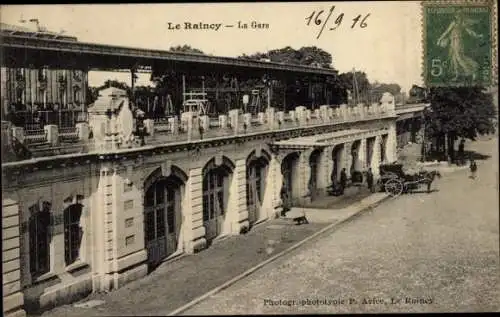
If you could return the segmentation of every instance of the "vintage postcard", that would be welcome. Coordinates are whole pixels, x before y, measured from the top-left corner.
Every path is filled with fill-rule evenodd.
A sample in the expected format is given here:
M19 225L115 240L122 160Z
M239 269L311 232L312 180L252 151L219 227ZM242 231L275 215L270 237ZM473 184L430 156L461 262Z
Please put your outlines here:
M177 3L150 4L0 5L3 316L104 316L169 315L399 313L499 311L498 106L498 53L497 0L442 0L438 1L369 1Z

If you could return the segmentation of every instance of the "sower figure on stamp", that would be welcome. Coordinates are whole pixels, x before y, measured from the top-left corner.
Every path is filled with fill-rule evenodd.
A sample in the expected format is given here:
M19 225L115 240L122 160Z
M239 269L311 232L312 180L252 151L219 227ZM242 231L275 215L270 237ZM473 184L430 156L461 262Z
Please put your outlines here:
M458 11L453 20L445 31L438 40L437 44L442 47L449 46L449 55L451 63L451 66L455 75L454 80L458 79L461 68L466 76L471 76L474 81L477 75L478 63L464 53L464 38L467 34L476 38L482 38L482 35L475 32L469 27L477 23L477 21L470 19L468 19L463 16L463 12Z

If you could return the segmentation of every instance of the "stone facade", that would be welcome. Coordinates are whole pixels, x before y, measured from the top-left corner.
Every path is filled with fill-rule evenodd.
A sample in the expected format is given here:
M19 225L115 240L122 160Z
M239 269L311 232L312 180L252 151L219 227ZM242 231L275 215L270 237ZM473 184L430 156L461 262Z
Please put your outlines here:
M354 143L359 144L359 153L356 168L362 170L367 168L365 149L367 138L374 138L371 161L374 174L378 176L381 146L385 147L386 161L396 160L395 116L389 115L385 118L311 127L298 127L284 131L277 130L176 144L117 150L113 147L102 147L100 152L28 160L3 164L3 251L4 311L7 315L22 315L24 311L42 309L72 301L92 292L119 288L129 281L145 276L154 265L183 253L194 253L208 247L213 240L226 235L235 235L248 231L256 223L273 217L281 211L283 202L281 193L285 179L282 168L284 163L291 164L291 193L293 203L304 203L311 199L310 185L312 176L318 192L323 194L331 183L333 160L337 160L338 174L344 166L348 171L352 160L351 148ZM43 214L40 210L50 213L50 222L45 223L46 235L37 235L37 239L48 239L48 268L34 260L34 249L30 242L33 237L33 216ZM273 146L276 139L296 139L305 134L325 139L334 131L347 131L355 129L364 132L333 138L328 145L315 149L308 147L286 148ZM334 148L340 144L343 148L338 157L333 157ZM279 128L272 118L267 121L275 129ZM237 120L233 116L230 123L235 130ZM69 233L77 227L76 238ZM315 161L311 163L311 156L316 150ZM74 218L70 212L77 209L78 213ZM150 219L163 219L161 224ZM322 113L325 117L329 110L325 108ZM313 164L316 172L311 174ZM384 135L387 142L381 142Z

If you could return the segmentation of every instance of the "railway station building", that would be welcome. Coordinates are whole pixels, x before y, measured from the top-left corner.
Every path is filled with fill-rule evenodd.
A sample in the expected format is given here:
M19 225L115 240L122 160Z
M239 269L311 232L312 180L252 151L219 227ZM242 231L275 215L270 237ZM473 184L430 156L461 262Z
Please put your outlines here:
M335 104L335 88L331 85L337 74L335 70L310 67L110 46L5 33L2 44L2 87L16 87L21 78L4 76L39 64L58 74L65 71L72 76L77 72L84 91L88 69L110 67L136 69L138 65L149 65L163 71L174 70L185 75L179 86L189 85L189 78L215 73L222 78L229 72L233 77L248 76L310 81L320 86L321 98L313 98L313 83L300 99L290 93L280 97L281 103L269 101L270 87L263 97L263 106L252 113L237 105L216 112L202 111L205 98L177 100L173 105L184 110L162 119L146 118L139 124L133 101L125 91L112 87L101 91L96 102L78 109L86 114L68 126L61 126L56 122L45 122L36 128L2 119L2 151L5 159L2 165L2 216L4 315L16 316L75 300L92 292L115 289L144 276L164 261L184 253L194 253L207 248L220 237L247 233L258 223L280 215L285 198L294 207L322 197L344 167L349 172L372 169L376 177L379 164L396 161L396 127L397 113L393 96L386 93L378 103L353 105ZM54 90L69 89L54 98L64 104L86 99L71 88L75 80ZM6 103L19 102L17 94L8 93ZM28 104L37 96L28 94L24 102ZM36 86L40 76L31 83Z

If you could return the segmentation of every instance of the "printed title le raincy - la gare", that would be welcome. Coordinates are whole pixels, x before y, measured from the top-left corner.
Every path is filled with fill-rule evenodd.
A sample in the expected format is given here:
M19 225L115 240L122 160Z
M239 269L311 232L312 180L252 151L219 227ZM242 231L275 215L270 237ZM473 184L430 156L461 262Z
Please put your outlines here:
M212 30L217 31L223 26L227 28L233 28L233 27L241 29L269 29L269 24L255 21L252 21L248 23L240 21L235 24L227 23L229 24L217 23L206 23L200 22L196 23L188 22L179 23L167 22L167 26L168 30Z

